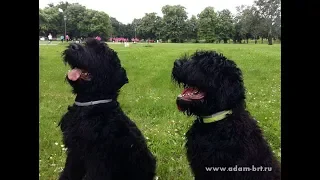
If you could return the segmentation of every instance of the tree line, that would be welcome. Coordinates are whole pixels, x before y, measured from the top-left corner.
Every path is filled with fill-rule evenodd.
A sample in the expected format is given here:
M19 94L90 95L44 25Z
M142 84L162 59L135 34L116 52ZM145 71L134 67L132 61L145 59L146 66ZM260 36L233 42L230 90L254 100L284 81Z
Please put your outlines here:
M281 41L281 0L256 0L253 5L249 6L242 5L237 7L237 13L233 14L227 9L217 11L212 7L207 7L196 16L192 14L192 17L188 18L186 8L180 5L166 5L161 8L162 17L155 13L146 13L141 19L133 19L132 23L124 24L104 12L88 9L84 6L77 3L60 2L58 5L50 4L43 9L39 9L39 36L44 36L50 33L54 35L64 34L64 16L66 16L67 25L66 29L69 36L74 38L99 36L105 40L115 37L121 37L130 39L135 38L143 39L160 40L166 42L196 42L219 43L248 43L249 39L253 39L256 44L258 39L267 40L269 45L273 45L273 40L277 39ZM64 11L59 13L59 8Z

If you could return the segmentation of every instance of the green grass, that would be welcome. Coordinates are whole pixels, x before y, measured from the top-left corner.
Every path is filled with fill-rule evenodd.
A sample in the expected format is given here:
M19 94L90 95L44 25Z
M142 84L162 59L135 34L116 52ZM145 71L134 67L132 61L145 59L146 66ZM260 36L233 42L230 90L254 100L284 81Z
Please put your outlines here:
M214 49L219 51L229 58L235 61L243 71L245 84L247 89L247 105L252 114L258 121L265 134L266 139L270 142L271 147L280 160L281 155L280 128L280 44L270 45L259 44L152 44L152 47L144 47L146 44L130 44L130 48L125 48L123 44L109 44L117 51L123 65L126 69L129 81L122 89L119 97L119 101L123 110L138 126L147 138L149 147L157 158L157 174L160 180L189 180L193 179L186 159L184 145L185 141L184 134L192 122L193 118L188 118L178 111L175 104L175 98L182 91L171 82L170 77L174 59L186 52L191 53L198 49ZM48 46L42 45L40 49L40 158L40 179L47 180L55 180L64 165L65 157L65 151L61 143L61 132L57 125L61 117L67 111L67 106L73 103L74 99L69 85L63 80L68 69L61 61L61 53L65 45Z

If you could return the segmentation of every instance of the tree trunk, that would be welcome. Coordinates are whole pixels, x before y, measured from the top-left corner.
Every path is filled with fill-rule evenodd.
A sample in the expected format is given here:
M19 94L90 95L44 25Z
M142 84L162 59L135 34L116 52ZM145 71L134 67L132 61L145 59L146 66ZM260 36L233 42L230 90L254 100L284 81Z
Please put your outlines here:
M271 27L270 27L268 35L268 45L272 45L272 38L271 31Z
M257 44L257 38L255 36L255 44Z
M261 37L262 41L262 45L263 43L263 37Z
M247 44L248 44L248 40L249 38L246 39Z
M271 35L269 38L268 36L268 45L272 45L273 44Z
M225 40L224 38L224 44L228 43L226 38Z

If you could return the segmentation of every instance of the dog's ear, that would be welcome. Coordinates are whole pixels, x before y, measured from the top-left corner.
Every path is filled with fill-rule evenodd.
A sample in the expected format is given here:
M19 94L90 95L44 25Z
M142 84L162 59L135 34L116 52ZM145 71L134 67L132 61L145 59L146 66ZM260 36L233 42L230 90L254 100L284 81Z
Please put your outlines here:
M117 90L122 88L122 86L130 82L128 81L130 80L128 80L126 71L122 66L117 72L115 75L115 86Z
M97 44L95 46L95 51L99 53L106 53L107 52L109 48L106 43L102 42L97 42Z
M95 48L94 49L98 52L104 52L109 48L107 44L106 43L93 38L89 38L86 42L85 44L89 47Z
M233 72L228 74L226 73L224 74L222 73L224 77L220 77L219 80L219 88L215 95L217 102L219 105L221 109L232 108L233 108L243 100L245 99L245 88L244 86L242 77L241 72L238 68Z
M180 86L180 83L182 82L182 78L184 73L183 69L184 70L183 66L187 61L188 63L189 57L187 54L184 54L184 55L174 61L172 70L171 71L171 80L174 82L178 83Z
M85 43L87 46L92 47L96 46L101 42L96 39L92 38L88 38Z

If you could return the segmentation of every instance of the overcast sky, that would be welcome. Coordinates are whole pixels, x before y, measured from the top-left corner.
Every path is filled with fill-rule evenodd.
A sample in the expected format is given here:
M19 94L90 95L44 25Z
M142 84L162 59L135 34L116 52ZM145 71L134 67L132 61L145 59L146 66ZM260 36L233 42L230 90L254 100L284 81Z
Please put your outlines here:
M125 24L131 23L134 18L139 18L143 17L145 13L156 12L160 16L162 16L161 10L162 6L167 5L177 5L179 4L185 7L189 17L196 15L202 11L205 7L210 6L214 7L216 10L229 9L232 13L236 14L236 7L240 5L252 5L255 0L68 0L69 3L78 3L85 6L89 9L97 10L106 12L109 16L115 17L119 21ZM47 4L52 3L56 4L63 0L39 0L39 7L43 8L47 6Z

